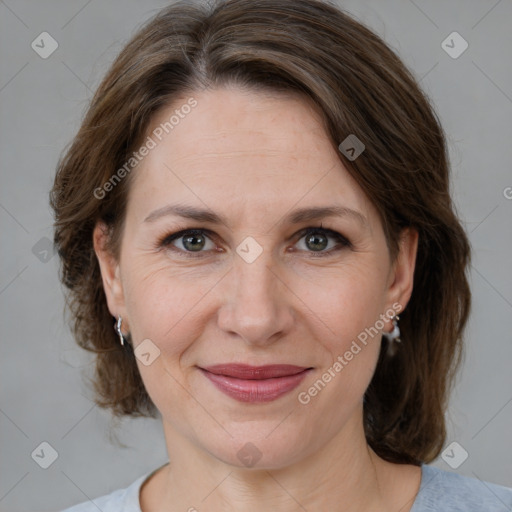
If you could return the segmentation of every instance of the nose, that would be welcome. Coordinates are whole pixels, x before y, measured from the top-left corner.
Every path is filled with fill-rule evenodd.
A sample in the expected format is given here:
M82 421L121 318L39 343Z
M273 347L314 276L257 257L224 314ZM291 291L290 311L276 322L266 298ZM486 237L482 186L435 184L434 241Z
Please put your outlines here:
M277 265L272 265L272 255L264 250L256 260L250 264L236 254L232 270L229 274L223 303L218 313L218 327L231 336L237 335L248 344L258 346L264 346L274 343L293 327L294 318L290 298L291 292L284 280L279 274Z

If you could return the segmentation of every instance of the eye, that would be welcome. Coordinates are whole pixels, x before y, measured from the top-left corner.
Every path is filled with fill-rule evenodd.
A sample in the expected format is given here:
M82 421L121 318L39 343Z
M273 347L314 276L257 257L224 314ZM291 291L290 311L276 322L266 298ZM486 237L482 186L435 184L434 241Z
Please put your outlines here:
M213 235L213 233L205 229L195 228L180 231L166 236L158 243L158 247L166 247L187 257L198 257L205 252L216 250L216 246L208 235ZM312 257L327 256L344 248L353 246L349 240L339 233L333 230L321 227L309 227L304 229L297 234L299 243L304 238L304 251L309 252ZM324 250L329 246L329 239L336 241L328 250Z
M211 240L206 234L210 231L203 229L190 229L186 230L183 230L167 236L161 241L159 245L166 247L184 254L188 257L195 257L194 253L206 252L201 249L207 248L211 250L215 248L215 244ZM178 244L173 244L174 240L178 242ZM209 247L207 241L211 242Z
M303 230L298 234L299 238L299 242L304 239L305 250L311 253L310 256L317 257L321 257L328 256L346 247L351 247L352 245L349 240L339 233L333 230L321 227L309 227ZM329 245L329 238L336 242L327 250L325 250Z

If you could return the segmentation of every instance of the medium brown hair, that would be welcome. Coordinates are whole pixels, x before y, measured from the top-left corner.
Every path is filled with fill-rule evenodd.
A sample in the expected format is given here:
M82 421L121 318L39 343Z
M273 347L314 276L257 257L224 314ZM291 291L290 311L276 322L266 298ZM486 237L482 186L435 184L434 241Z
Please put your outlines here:
M416 81L397 56L376 34L333 5L316 0L227 0L209 6L193 3L180 3L164 8L135 35L116 59L93 98L80 129L64 156L60 159L50 199L55 215L55 241L61 260L61 280L69 290L67 294L75 338L82 347L96 353L95 391L98 405L111 408L115 415L157 415L157 410L148 395L139 374L132 347L121 346L114 330L91 237L97 220L105 222L110 230L110 251L118 258L131 174L121 181L100 200L93 192L107 182L140 145L156 112L184 93L231 84L243 87L299 93L319 109L327 132L335 148L351 133L364 142L365 151L353 162L338 151L340 160L378 210L391 256L395 262L401 230L409 225L419 232L413 292L406 309L399 314L402 342L394 358L381 351L377 367L364 399L364 427L368 443L379 456L391 462L417 464L431 461L440 453L446 437L444 413L455 372L461 361L463 332L471 309L471 294L466 274L470 261L470 245L451 200L447 151L444 133L434 109Z

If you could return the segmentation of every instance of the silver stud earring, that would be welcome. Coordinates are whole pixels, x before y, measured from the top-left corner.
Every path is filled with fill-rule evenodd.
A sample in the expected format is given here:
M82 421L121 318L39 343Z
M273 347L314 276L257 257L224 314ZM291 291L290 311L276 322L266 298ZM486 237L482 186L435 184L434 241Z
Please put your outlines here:
M121 328L122 320L121 316L118 316L118 320L117 321L114 325L115 330L118 335L120 339L120 344L124 346L125 339L121 331Z
M391 318L391 320L393 324L393 328L391 332L387 333L383 333L383 334L387 339L390 343L397 342L401 342L400 335L400 329L398 325L399 316L397 315L396 315Z

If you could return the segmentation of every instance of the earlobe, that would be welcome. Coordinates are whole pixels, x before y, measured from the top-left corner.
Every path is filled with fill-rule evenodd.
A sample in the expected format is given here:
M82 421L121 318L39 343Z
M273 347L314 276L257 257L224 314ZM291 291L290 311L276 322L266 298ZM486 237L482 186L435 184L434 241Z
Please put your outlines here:
M107 240L110 235L108 227L103 222L99 221L96 225L93 231L93 244L95 253L99 263L102 279L103 286L105 293L109 310L112 316L116 317L120 315L124 317L124 297L119 264L111 253L107 248Z

